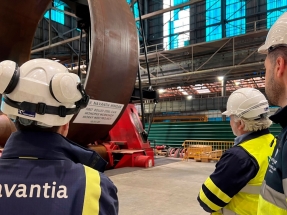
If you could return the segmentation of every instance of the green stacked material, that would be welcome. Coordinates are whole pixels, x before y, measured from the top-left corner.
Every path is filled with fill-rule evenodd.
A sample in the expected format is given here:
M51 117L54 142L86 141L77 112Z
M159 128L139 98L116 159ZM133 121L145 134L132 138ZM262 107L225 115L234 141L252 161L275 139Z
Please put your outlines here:
M174 147L180 147L185 140L208 140L229 141L233 141L235 137L232 132L229 121L222 121L220 122L195 122L161 123L153 123L150 130L149 139L151 141L151 145L166 145ZM278 124L273 124L270 129L272 134L276 135L280 132L281 128ZM146 128L148 128L148 124L146 124Z

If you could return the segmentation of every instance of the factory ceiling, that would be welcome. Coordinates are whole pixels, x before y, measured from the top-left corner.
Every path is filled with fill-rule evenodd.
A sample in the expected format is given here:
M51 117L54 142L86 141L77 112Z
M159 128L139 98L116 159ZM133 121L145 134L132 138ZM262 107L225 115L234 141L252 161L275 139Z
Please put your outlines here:
M201 97L215 97L229 94L233 91L241 87L253 87L264 91L265 83L265 75L264 62L265 56L257 53L258 47L264 43L267 33L267 27L262 24L262 20L249 23L245 34L234 37L220 39L209 42L198 43L171 50L167 50L163 44L156 44L147 46L147 57L148 65L147 67L144 51L144 47L140 47L140 54L139 58L141 78L143 87L158 90L162 99L167 98L176 98L184 96ZM76 30L76 28L68 30L67 32L59 32L54 28L55 34L50 42L55 44L36 44L32 50L32 57L42 57L44 51L57 46L66 46L73 56L58 51L50 52L46 57L57 60L68 67L71 72L78 72L76 49L71 43L79 41L79 33L70 34L75 37L65 38L65 36ZM80 61L82 74L85 76L87 68L86 55L82 54ZM144 15L144 20L164 12L164 10ZM65 14L70 16L75 20L77 16L68 11L64 11ZM85 34L83 34L83 46L87 47L85 40ZM139 86L138 79L135 84L135 88ZM44 17L43 22L50 23ZM226 86L225 91L222 86ZM192 1L187 4L192 4ZM223 78L223 80L218 79Z

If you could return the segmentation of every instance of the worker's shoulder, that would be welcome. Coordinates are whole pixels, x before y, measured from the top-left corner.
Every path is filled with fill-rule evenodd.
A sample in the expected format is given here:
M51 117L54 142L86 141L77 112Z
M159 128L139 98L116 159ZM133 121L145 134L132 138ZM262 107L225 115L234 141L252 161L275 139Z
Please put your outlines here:
M219 165L224 165L227 163L235 163L238 165L237 168L240 166L245 169L246 168L255 167L253 168L259 169L259 165L256 159L250 154L241 147L239 146L234 146L225 152L222 156L219 162L222 163Z
M102 187L103 186L114 186L113 182L103 173L100 172L92 168L85 165L83 165L85 170L86 177L87 177L89 181L90 178L93 182L98 183L100 183Z
M226 151L224 154L226 156L230 156L235 157L241 159L239 158L244 158L249 157L249 155L246 151L246 150L241 147L240 145L235 145L237 146L234 146Z
M281 145L282 147L287 149L287 127L283 129L277 137L276 135L277 144Z

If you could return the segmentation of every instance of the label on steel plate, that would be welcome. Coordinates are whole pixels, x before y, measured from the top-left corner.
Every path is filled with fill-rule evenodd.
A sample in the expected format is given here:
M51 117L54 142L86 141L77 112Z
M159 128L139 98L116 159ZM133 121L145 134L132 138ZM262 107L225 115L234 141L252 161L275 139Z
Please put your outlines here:
M90 99L88 106L80 111L77 116L73 122L74 123L95 124L102 124L109 125L113 124L119 115L121 111L124 106L123 104L120 104Z

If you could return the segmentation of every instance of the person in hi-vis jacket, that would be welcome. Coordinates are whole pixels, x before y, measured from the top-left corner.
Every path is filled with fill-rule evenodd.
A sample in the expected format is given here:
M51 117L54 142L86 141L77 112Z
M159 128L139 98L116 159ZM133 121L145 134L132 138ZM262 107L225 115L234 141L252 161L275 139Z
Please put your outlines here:
M281 125L282 129L281 133L277 136L277 145L273 153L260 193L258 208L258 215L287 215L287 146L286 142L287 130L287 58L287 13L285 11L271 27L267 35L265 43L258 49L258 52L266 55L264 64L266 69L265 76L265 90L268 100L274 105L281 107L275 114L270 117L273 122Z
M260 188L263 181L270 157L272 154L276 141L274 137L269 131L271 123L267 115L269 111L269 105L264 95L256 89L250 88L242 88L233 92L228 99L227 104L227 110L222 114L230 117L230 125L235 136L234 146L224 153L216 165L216 169L207 179L202 186L198 198L199 203L204 210L212 214L235 215L256 215L257 211Z

